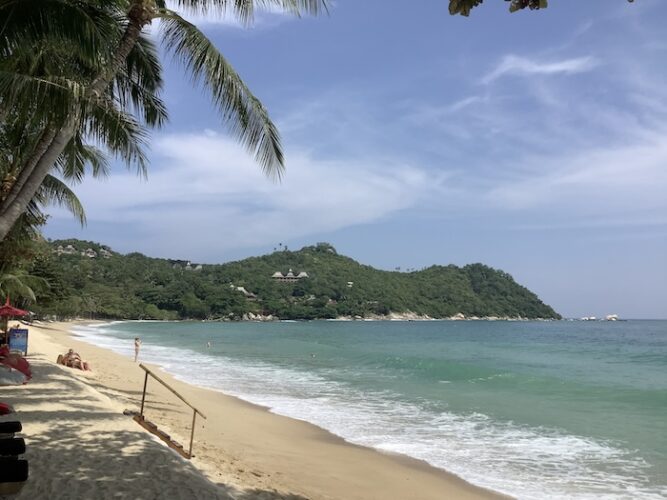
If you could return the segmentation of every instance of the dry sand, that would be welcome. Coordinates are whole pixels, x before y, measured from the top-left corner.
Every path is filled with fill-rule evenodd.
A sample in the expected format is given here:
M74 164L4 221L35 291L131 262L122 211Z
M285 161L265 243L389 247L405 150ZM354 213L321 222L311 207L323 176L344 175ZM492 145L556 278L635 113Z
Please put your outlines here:
M69 333L70 323L30 326L29 356L35 376L26 386L0 388L0 400L14 404L24 428L32 477L18 498L162 498L415 499L446 499L501 498L494 493L475 487L456 477L419 461L353 445L313 425L270 413L265 409L215 391L203 389L177 381L156 367L151 367L205 415L206 421L198 417L192 462L183 459L122 413L124 409L139 411L144 373L131 359L78 340ZM149 379L145 416L187 446L189 441L192 411L158 383ZM83 372L56 365L53 360L70 346L92 365L93 372Z

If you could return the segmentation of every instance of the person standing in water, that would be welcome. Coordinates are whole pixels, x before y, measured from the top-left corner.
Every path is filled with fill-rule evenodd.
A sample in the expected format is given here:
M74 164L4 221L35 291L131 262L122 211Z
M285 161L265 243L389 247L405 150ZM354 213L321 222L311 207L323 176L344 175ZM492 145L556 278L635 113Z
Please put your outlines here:
M134 339L134 343L135 355L134 361L137 362L141 345L142 343L139 337L137 337Z

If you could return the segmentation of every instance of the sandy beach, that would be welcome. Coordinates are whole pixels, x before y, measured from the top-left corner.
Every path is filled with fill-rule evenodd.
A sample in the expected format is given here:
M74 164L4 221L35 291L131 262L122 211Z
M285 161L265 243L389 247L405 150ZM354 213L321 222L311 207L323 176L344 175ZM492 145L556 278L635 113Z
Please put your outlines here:
M387 454L351 444L313 425L271 413L263 408L217 392L192 386L174 379L157 367L151 368L207 416L197 421L192 462L183 459L121 412L139 409L144 373L133 360L79 340L68 331L72 323L52 323L30 326L29 358L35 375L27 385L0 388L0 399L14 405L23 424L32 476L18 498L248 498L385 499L502 498L496 494L471 485L455 476L408 457ZM192 411L152 379L149 383L145 415L182 443L189 443ZM56 365L56 356L71 347L92 364L93 372L83 372Z

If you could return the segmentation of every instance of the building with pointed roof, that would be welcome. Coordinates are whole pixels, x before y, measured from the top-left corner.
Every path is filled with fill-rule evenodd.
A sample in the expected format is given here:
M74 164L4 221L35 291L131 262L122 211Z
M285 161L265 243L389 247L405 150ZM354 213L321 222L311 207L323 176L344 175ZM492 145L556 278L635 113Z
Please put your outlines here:
M284 275L278 271L272 274L271 278L276 281L289 283L293 283L305 278L309 277L306 272L302 271L297 275L294 274L292 269L289 269L288 273Z

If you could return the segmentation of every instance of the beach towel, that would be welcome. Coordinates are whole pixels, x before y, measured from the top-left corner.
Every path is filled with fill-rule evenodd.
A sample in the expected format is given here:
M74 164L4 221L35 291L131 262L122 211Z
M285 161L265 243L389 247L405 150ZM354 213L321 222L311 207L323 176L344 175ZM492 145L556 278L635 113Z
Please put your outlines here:
M25 375L28 380L32 376L29 362L20 354L16 353L11 353L6 346L1 348L0 349L0 363L4 365L14 369L20 372Z
M19 385L27 383L27 378L25 374L8 366L0 364L0 386L5 385Z

